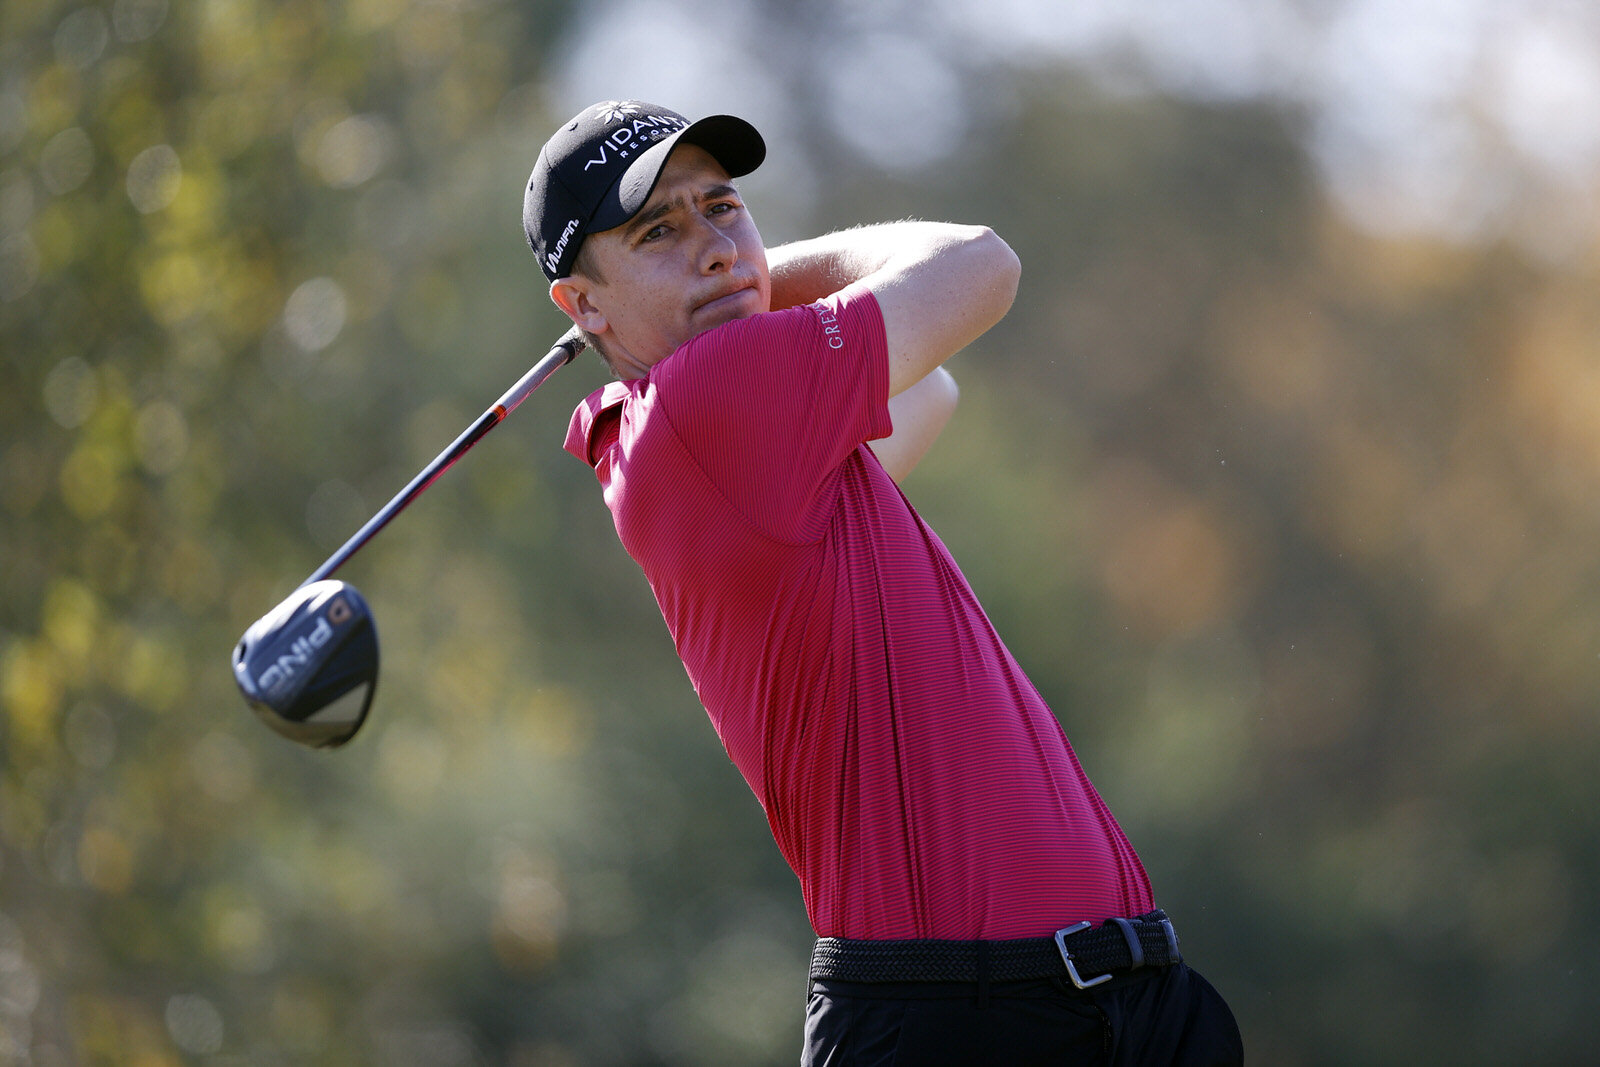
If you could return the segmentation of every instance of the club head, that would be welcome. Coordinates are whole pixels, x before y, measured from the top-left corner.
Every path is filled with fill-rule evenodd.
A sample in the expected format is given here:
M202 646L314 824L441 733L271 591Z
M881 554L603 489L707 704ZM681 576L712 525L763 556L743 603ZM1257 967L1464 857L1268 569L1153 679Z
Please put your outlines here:
M375 691L379 662L376 627L365 600L353 586L330 578L303 586L250 626L232 653L236 683L257 714L274 731L297 742L319 748L338 747L352 738L364 722Z

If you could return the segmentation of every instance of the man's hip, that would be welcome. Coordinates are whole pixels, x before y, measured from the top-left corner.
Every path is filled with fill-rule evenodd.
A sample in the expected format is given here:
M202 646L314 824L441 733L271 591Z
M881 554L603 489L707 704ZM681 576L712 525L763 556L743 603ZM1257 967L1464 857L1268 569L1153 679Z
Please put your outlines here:
M803 1067L933 1067L937 1065L1007 1064L1225 1065L1242 1063L1241 1039L1230 1009L1208 981L1183 963L1171 925L1160 911L1131 920L1114 920L1092 930L1081 924L1065 928L1055 938L989 942L820 940L812 957Z

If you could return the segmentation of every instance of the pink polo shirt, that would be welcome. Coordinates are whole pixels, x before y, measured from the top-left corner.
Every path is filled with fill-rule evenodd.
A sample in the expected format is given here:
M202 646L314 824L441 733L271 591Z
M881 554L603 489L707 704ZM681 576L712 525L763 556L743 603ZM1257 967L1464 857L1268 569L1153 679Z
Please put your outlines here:
M998 939L1048 935L1073 921L1137 915L1153 907L1146 873L1113 817L1083 772L1060 726L1000 639L944 545L912 508L865 443L891 433L884 326L875 298L853 286L817 304L736 321L692 339L639 380L612 383L586 398L572 418L565 447L594 467L623 545L645 573L691 680L724 746L763 806L777 844L799 878L809 918L820 937Z

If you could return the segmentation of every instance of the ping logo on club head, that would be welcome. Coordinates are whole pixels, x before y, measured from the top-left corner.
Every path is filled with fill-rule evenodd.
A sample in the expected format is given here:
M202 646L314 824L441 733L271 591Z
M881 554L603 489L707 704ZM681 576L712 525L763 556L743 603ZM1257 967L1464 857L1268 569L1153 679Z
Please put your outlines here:
M330 605L326 617L333 625L341 625L352 617L353 611L344 597L340 596L334 599Z
M333 626L328 621L333 612L331 608L327 616L318 618L315 626L310 633L295 638L287 651L279 654L274 662L261 672L257 679L258 686L262 692L269 693L289 683L301 669L311 661L313 653L331 640L334 634ZM346 604L344 608L347 618L350 610Z

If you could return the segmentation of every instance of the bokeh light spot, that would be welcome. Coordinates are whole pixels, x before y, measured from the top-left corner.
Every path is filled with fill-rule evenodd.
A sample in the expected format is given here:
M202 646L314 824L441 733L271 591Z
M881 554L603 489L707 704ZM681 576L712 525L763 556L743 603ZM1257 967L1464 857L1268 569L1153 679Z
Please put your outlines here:
M364 183L376 175L387 162L394 150L395 136L389 124L378 116L356 115L336 123L322 135L314 155L317 170L326 183L336 188L352 188Z
M174 404L165 400L153 400L139 410L135 420L135 448L141 463L150 473L160 476L172 473L182 462L189 448L189 434L187 421L182 411Z
M93 145L85 130L75 126L60 131L46 143L40 154L40 174L46 188L53 194L62 195L75 190L88 178L93 169L95 154Z
M72 356L58 362L46 377L44 384L43 397L46 410L57 424L68 430L84 424L94 412L99 393L98 379L94 370L82 357Z
M224 1039L224 1021L215 1006L203 996L192 994L180 994L170 998L165 1009L165 1022L172 1039L183 1051L199 1055L209 1055L221 1051Z
M105 15L96 7L84 7L67 15L58 25L54 38L54 49L59 60L69 66L82 69L92 66L104 52L110 36Z
M133 43L146 40L154 36L162 26L168 14L168 0L116 0L112 9L112 27L119 41Z
M143 150L130 162L126 182L127 193L135 208L143 214L153 213L169 206L177 196L182 178L182 167L177 153L170 145L160 144Z
M293 342L306 352L317 352L323 350L335 340L344 327L346 314L346 299L343 291L336 281L327 277L317 277L302 283L291 295L284 309L284 329Z

